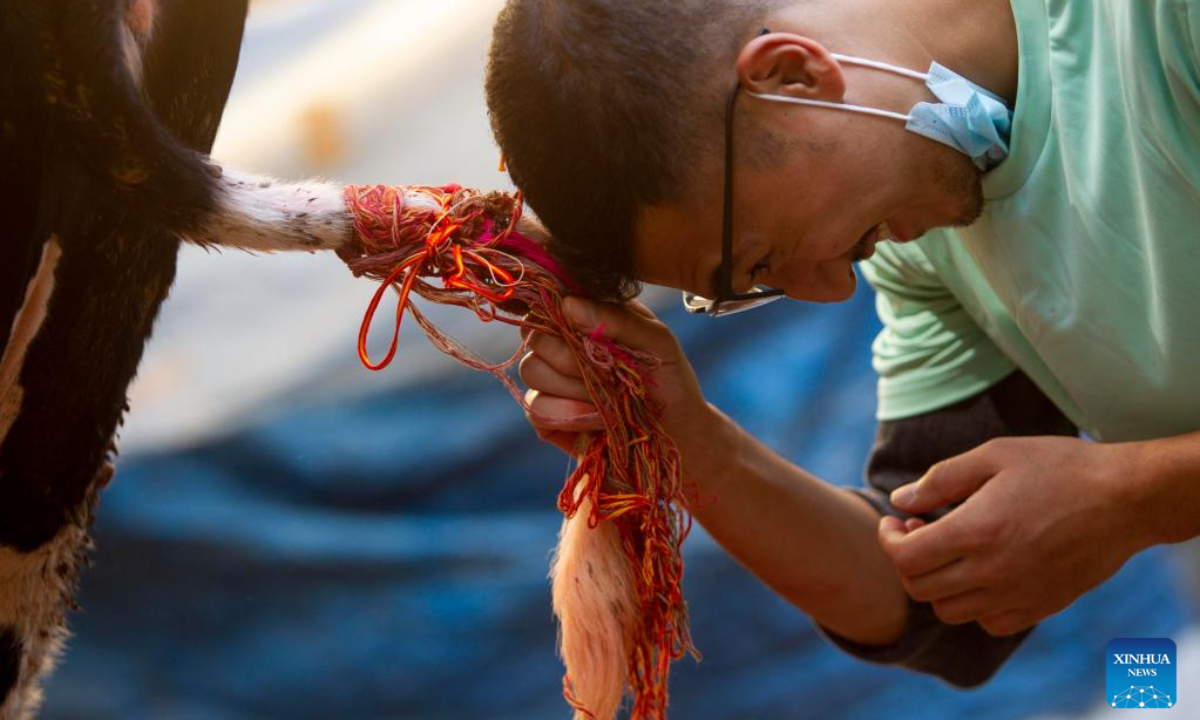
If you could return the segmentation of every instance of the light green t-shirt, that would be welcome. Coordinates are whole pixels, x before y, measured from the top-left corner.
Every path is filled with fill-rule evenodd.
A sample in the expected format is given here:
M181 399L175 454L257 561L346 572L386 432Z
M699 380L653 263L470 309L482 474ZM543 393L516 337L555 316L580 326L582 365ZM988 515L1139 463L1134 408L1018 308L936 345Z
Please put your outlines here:
M934 231L907 246L885 243L860 267L877 292L877 307L885 328L874 344L874 365L880 376L878 417L891 420L931 411L979 393L1020 367L1079 427L1097 439L1115 441L1162 437L1200 430L1200 0L1011 0L1019 33L1020 70L1010 157L983 179L987 208L978 222L966 229Z

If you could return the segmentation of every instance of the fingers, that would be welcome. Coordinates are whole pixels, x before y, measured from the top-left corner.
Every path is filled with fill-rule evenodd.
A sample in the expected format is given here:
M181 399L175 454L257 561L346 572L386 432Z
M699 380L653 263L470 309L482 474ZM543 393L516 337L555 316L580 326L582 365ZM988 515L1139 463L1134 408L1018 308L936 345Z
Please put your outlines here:
M902 576L902 581L906 591L913 599L924 602L930 602L944 599L975 590L983 589L983 584L974 572L972 563L964 559L960 559L932 572L916 576Z
M603 423L594 405L586 402L544 394L532 389L526 392L525 398L528 409L527 415L530 421L538 430L575 432L604 430Z
M1001 637L1015 634L1031 627L1038 621L1036 614L1028 611L1016 610L1008 610L997 613L986 614L978 621L982 628L989 634L995 637Z
M591 332L602 325L604 335L611 340L629 347L649 352L662 358L667 358L677 352L677 345L674 338L664 324L657 320L651 311L640 303L627 303L623 305L595 302L572 296L564 301L564 311L582 332Z
M527 405L526 418L541 440L554 445L569 455L575 455L580 449L576 446L581 432L603 431L603 424L594 406L588 403L570 399L541 394L536 390L531 389L526 392L525 399Z
M562 373L537 354L529 353L521 361L519 367L519 376L527 387L545 395L591 403L585 383L579 378Z
M954 537L955 524L945 521L921 526L914 530L907 529L903 520L893 516L883 516L878 527L878 540L881 547L891 559L898 572L903 576L917 576L932 572L960 559L964 555Z
M580 432L549 429L544 427L540 427L538 418L531 412L527 410L525 414L528 421L534 429L539 439L555 446L567 454L574 456L578 450L578 443L581 436Z
M954 559L931 572L915 575L905 572L900 566L904 564L913 567L907 559L897 563L904 589L914 600L930 603L937 617L944 623L955 625L978 621L984 630L995 637L1010 635L1032 626L1037 618L1031 614L1005 607L1010 601L993 586L984 586L966 559ZM893 516L885 516L880 520L879 533L880 542L895 560L905 542L922 531L937 527L938 523L931 525L922 524L915 530L908 530L910 523Z
M1014 634L1030 627L1036 622L1036 616L1027 611L1011 608L1006 608L1002 600L994 592L987 590L976 590L933 602L932 607L937 617L946 624L959 625L974 621L979 623L983 630L994 637L1001 637Z
M579 433L560 431L550 431L539 429L535 426L535 430L539 439L556 447L563 452L573 457L577 455L579 451Z
M631 300L626 303L625 306L639 315L649 320L657 320L658 318L650 308L642 302L635 300Z
M957 625L979 620L996 602L988 590L979 589L932 602L933 611L942 622L953 625Z
M520 378L528 388L525 397L527 407L526 416L539 438L572 455L576 452L579 433L603 430L603 424L595 407L591 402L577 362L564 340L523 326L521 335L527 340L530 351L521 361L518 369Z
M879 540L881 545L889 545L895 543L908 532L902 519L889 515L885 515L881 517L878 529Z
M526 393L527 416L540 438L571 454L579 450L575 446L579 433L602 431L604 426L596 407L592 404L578 363L567 342L559 337L523 327L522 332L530 351L522 360L519 367L520 378L530 390ZM645 305L634 301L620 305L593 302L577 298L567 298L563 310L580 331L590 333L601 327L606 338L631 348L651 353L663 360L663 366L670 364L686 367L675 338Z
M519 376L528 388L538 391L542 396L556 396L560 398L585 402L591 402L579 366L566 343L560 338L534 331L530 337L529 344L530 352L526 354L518 366ZM588 412L594 412L595 408L589 406Z
M546 363L556 372L564 376L574 378L581 378L582 374L578 362L567 344L563 339L540 332L534 332L529 342L529 350L542 361Z
M990 443L963 454L936 464L917 482L902 487L893 492L890 499L894 507L908 514L918 514L927 512L967 498L985 484L1000 468L1000 461Z

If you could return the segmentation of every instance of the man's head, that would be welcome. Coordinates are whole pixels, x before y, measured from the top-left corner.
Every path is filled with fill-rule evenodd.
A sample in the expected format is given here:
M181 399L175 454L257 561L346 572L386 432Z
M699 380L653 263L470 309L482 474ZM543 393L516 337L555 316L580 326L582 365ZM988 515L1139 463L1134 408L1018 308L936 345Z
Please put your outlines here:
M496 25L486 88L493 126L513 178L553 235L552 251L599 297L627 297L641 280L711 295L720 253L725 104L736 82L742 89L734 122L734 287L742 291L757 283L783 288L791 297L825 301L845 299L854 289L852 262L870 253L885 222L899 239L918 236L930 227L970 223L981 207L980 176L966 156L906 132L900 122L820 109L779 104L749 96L750 92L871 105L903 112L925 97L922 84L844 68L825 49L879 56L864 27L845 27L847 19L833 0L510 0ZM928 65L929 59L901 50L888 60Z

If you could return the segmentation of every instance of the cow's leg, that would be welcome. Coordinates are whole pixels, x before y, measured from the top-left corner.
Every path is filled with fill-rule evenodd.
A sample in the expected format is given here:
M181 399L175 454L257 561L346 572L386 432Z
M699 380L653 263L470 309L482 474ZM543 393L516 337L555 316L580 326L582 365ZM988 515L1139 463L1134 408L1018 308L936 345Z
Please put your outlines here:
M112 465L106 463L84 502L73 511L69 520L51 541L31 553L0 547L0 720L26 720L32 717L42 702L41 679L53 669L69 635L66 625L66 613L74 607L73 597L79 571L91 546L88 532L96 491L112 477Z
M70 605L78 567L89 546L88 531L96 482L80 505L67 511L66 521L51 540L33 549L8 534L11 528L0 528L0 720L21 720L30 717L42 700L38 680L51 669L66 637L65 614ZM38 269L27 285L23 304L14 321L0 360L0 447L26 403L25 393L20 380L30 347L44 326L55 287L55 275L62 253L57 237L51 237L43 246ZM106 463L99 479L105 482L111 475L111 466ZM0 491L0 502L5 502L5 493Z
M211 215L217 183L206 161L235 70L247 0L171 0L40 0L35 3L7 3L0 26L0 173L19 180L1 194L0 281L0 720L27 720L37 711L43 682L66 638L65 621L75 581L87 549L93 498L110 475L111 439L127 407L126 392L160 306L173 279L180 235ZM129 77L113 71L124 66Z

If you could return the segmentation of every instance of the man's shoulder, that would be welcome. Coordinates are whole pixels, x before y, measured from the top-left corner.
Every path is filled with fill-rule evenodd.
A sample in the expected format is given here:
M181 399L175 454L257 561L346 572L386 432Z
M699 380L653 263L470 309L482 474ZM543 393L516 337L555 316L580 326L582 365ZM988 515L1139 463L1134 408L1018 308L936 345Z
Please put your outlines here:
M1200 0L1095 0L1088 2L1069 0L1048 0L1050 33L1058 38L1056 45L1058 58L1061 62L1058 77L1097 78L1108 75L1108 82L1091 86L1089 92L1112 92L1122 89L1153 97L1157 85L1170 92L1168 97L1177 101L1186 99L1194 107L1200 100ZM1089 57L1093 62L1080 64L1079 59Z

